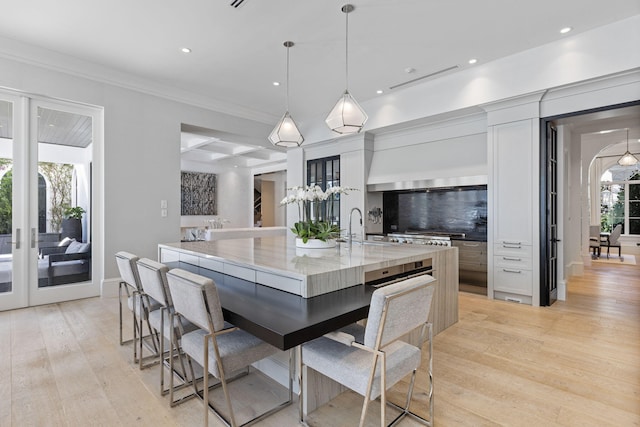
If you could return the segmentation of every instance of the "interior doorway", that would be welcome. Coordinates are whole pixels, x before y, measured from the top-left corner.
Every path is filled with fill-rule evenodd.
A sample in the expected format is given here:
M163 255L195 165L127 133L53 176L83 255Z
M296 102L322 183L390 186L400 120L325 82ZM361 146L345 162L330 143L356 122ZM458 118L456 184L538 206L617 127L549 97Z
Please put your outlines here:
M286 171L277 171L268 173L254 175L254 202L253 207L254 223L254 227L261 227L286 226L286 210L280 205L280 201L286 196Z
M638 101L541 119L540 184L540 287L541 305L550 305L553 300L553 282L548 275L553 274L553 262L557 262L557 271L553 277L558 283L557 295L562 301L566 296L566 281L570 275L581 274L583 267L591 263L590 242L591 227L601 228L600 215L600 177L591 166L595 158L606 154L616 159L623 156L626 146L626 138L621 138L622 130L629 129L629 149L636 157L640 156L640 100ZM553 175L549 165L554 163L547 149L548 131L551 126L557 130L557 173ZM626 233L621 238L628 250L637 251L636 244L640 242L640 234ZM557 234L548 232L555 226L550 220L553 208L557 208ZM557 188L557 204L553 206L550 190ZM554 179L556 183L555 187L547 182ZM553 249L552 244L557 244L557 253Z

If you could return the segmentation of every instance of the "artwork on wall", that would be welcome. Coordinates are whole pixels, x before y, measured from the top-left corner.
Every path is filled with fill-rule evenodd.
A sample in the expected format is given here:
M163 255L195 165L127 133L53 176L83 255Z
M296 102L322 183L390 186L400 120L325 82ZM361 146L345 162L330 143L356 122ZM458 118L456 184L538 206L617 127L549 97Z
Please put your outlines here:
M181 176L181 215L217 215L216 192L216 175L207 173L189 172L182 171Z

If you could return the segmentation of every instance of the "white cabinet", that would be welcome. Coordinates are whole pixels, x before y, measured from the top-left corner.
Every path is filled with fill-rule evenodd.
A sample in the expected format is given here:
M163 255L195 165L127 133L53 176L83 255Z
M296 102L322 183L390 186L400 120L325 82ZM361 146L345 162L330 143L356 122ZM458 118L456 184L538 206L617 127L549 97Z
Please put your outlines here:
M494 126L493 135L494 190L496 196L494 200L494 242L517 242L523 245L532 245L532 236L533 198L538 196L532 193L532 148L533 124L531 120L517 122Z
M493 249L490 278L493 282L493 298L531 303L534 292L533 256L535 208L538 195L536 191L537 175L534 170L537 142L537 120L528 119L502 124L498 124L491 127L489 132L492 169L492 208L493 218L492 225Z

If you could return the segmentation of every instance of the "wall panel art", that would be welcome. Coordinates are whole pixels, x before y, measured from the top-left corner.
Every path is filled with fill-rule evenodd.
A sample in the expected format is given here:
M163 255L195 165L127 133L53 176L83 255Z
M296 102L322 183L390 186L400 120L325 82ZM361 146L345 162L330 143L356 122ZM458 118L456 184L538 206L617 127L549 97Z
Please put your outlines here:
M217 215L216 192L216 175L207 173L189 172L182 171L181 176L181 215Z

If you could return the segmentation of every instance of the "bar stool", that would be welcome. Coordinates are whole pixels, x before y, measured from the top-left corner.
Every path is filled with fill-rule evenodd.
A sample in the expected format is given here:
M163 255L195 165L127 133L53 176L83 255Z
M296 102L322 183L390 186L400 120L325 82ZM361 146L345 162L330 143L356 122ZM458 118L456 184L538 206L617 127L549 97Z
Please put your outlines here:
M208 410L210 406L216 415L226 426L237 426L226 379L231 373L246 369L253 363L280 352L277 348L236 327L225 328L222 310L216 286L211 279L179 269L173 269L166 273L175 311L173 316L185 318L200 328L195 331L183 334L181 342L182 351L192 360L204 367L203 392L198 391L197 382L193 382L194 394L202 398L204 402L204 426L208 425ZM205 373L209 373L220 380L229 414L229 421L209 403L209 376ZM292 399L291 382L289 388L289 400L253 418L242 425L248 425L261 419L289 404ZM173 402L173 377L171 377L171 399ZM173 363L172 354L169 359Z
M358 393L364 397L359 426L363 427L368 405L370 400L381 399L380 420L381 426L385 427L385 408L388 403L402 411L389 425L393 425L407 415L426 425L433 425L432 331L431 324L427 322L434 290L433 279L424 276L404 280L378 289L373 293L366 328L355 324L342 330L330 333L300 346L298 355L301 389L299 413L301 422L305 423L302 405L304 388L303 365L309 367ZM428 373L429 377L428 407L429 419L425 419L409 410L417 370L421 362L421 348L425 338L429 341ZM411 378L405 408L386 401L386 390L409 374ZM418 347L399 339L419 327L422 327Z
M149 323L160 335L158 359L154 364L159 362L163 365L160 370L160 387L161 395L169 394L169 389L164 389L164 371L171 368L168 358L169 351L165 349L165 339L169 340L169 345L180 349L180 340L183 333L193 331L198 328L183 318L173 317L174 323L171 322L174 309L166 277L168 269L165 265L144 257L137 262L140 281L143 290L142 299L154 299L162 308L149 312ZM193 378L189 379L182 355L179 351L177 357L180 363L181 370L175 372L170 369L170 375L177 375L183 381L181 385L176 386L176 390L190 384ZM148 367L143 365L143 346L140 344L140 368Z
M127 252L121 251L115 254L116 261L122 280L119 284L119 322L120 346L133 341L133 357L134 363L138 363L137 348L138 337L140 337L140 342L143 343L145 338L150 338L151 344L157 353L157 339L148 320L148 312L154 310L159 309L160 305L154 300L150 299L145 302L140 296L142 291L140 281L137 265L139 257ZM133 338L130 340L123 340L123 289L125 290L128 308L133 313ZM149 334L144 337L143 328L143 321L146 323Z

